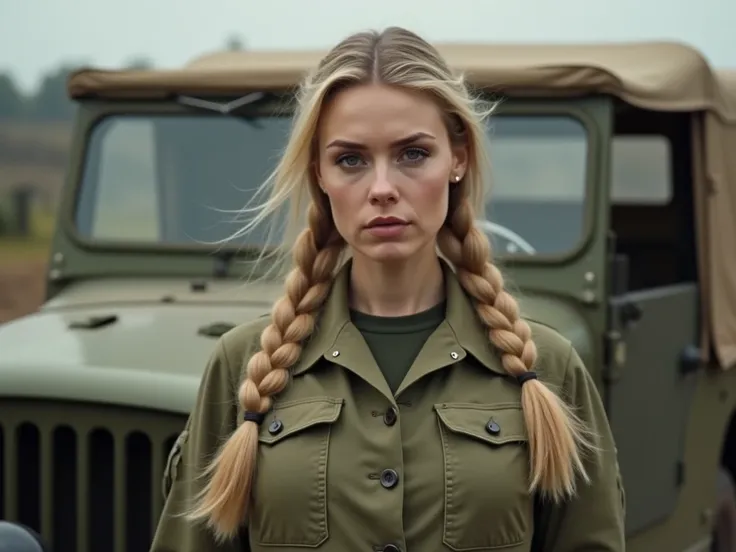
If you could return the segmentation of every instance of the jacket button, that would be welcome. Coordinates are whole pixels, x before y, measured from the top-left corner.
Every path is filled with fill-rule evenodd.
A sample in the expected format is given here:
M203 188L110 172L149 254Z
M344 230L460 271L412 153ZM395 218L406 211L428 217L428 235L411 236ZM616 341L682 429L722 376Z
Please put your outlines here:
M500 426L494 421L492 420L487 423L486 428L487 432L493 435L497 435L499 434L501 429Z
M400 552L400 549L396 546L392 544L387 544L389 545L385 545L382 549L382 552Z
M390 489L394 487L398 484L399 477L397 472L392 469L385 469L381 474L380 479L381 485L385 488Z
M283 428L283 423L279 420L274 420L270 425L268 430L270 434L275 435L281 432Z
M385 412L384 417L384 423L388 426L393 426L396 422L397 418L397 414L396 409L392 406Z

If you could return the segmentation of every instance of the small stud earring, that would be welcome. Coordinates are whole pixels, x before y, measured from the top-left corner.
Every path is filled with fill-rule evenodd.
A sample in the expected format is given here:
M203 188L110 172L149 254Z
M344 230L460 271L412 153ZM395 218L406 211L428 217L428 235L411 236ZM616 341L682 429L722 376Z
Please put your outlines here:
M455 182L459 182L461 177L458 175L457 174L454 178Z

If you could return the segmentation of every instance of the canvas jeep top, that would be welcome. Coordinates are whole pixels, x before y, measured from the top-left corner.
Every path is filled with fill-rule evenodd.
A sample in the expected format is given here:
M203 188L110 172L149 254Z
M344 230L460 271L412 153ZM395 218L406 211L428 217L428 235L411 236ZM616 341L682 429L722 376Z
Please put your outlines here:
M192 405L202 371L217 337L234 325L267 313L281 289L278 282L252 281L254 257L271 243L263 230L224 242L242 223L232 212L243 206L272 167L289 129L289 94L324 51L240 52L205 54L180 69L126 71L84 67L70 76L67 90L78 106L67 178L49 263L47 300L38 312L0 327L0 517L21 521L41 532L57 550L141 550L148 547L162 503L161 481L166 459ZM736 375L736 221L736 79L733 73L714 70L697 50L674 42L621 44L531 45L441 44L440 51L477 88L503 100L488 126L494 177L490 202L482 220L504 270L519 293L524 314L553 326L574 343L599 386L615 433L627 497L628 551L707 550L719 512L717 475L736 471Z

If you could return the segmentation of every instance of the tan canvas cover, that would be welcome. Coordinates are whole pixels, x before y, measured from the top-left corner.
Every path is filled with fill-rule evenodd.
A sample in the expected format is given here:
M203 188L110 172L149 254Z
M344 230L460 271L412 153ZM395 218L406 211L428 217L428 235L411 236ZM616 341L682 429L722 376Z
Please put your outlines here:
M716 73L698 51L684 45L672 43L629 43L625 44L511 45L442 44L438 47L450 64L464 73L473 84L507 95L573 95L581 93L608 93L642 108L670 111L691 111L700 113L696 126L695 159L701 171L695 178L701 280L704 292L703 315L705 326L703 339L713 345L718 360L724 369L736 365L736 164L736 73ZM72 74L67 86L71 97L138 98L161 98L178 94L236 94L252 89L274 89L294 86L319 61L324 51L245 52L217 52L201 57L179 70L133 71L107 71L90 68Z

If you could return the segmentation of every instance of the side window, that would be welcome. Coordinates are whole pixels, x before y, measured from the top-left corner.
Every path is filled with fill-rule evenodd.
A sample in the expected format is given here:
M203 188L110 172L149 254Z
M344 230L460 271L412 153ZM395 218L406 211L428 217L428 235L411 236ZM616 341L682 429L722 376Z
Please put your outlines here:
M588 133L583 124L570 116L534 115L503 115L492 121L489 142L492 179L489 200L486 210L486 219L497 227L493 232L493 248L513 254L560 255L574 250L584 236L587 199L588 149Z
M621 205L659 206L668 204L672 198L672 161L671 144L664 135L619 135L613 138L612 151L612 174L611 191L613 203Z
M143 119L112 118L101 123L93 132L102 134L96 142L97 147L90 157L86 177L96 180L96 186L86 185L84 189L93 191L95 198L90 202L93 206L87 232L94 240L133 241L155 241L159 239L159 210L154 122Z

